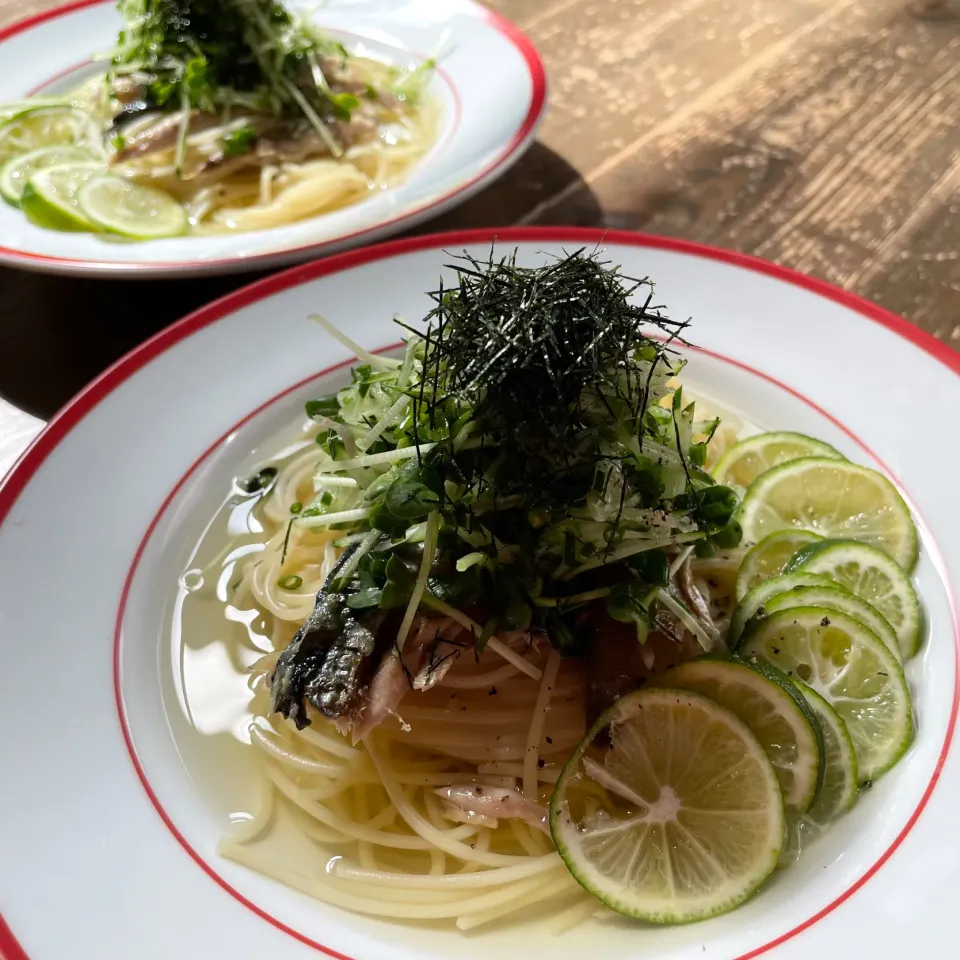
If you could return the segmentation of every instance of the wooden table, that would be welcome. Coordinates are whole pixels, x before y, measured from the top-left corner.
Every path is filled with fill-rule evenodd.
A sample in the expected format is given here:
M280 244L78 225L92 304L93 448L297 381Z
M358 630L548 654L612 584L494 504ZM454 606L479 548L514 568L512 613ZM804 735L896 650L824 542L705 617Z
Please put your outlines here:
M960 349L960 0L488 0L529 34L544 56L551 83L551 109L537 144L502 180L456 210L422 226L421 231L512 223L604 225L695 239L773 259L862 293ZM191 281L134 282L58 279L0 268L0 396L39 417L47 417L117 356L185 312L253 278L249 275ZM8 407L0 411L0 472L38 424ZM0 0L0 27L58 3L54 0Z

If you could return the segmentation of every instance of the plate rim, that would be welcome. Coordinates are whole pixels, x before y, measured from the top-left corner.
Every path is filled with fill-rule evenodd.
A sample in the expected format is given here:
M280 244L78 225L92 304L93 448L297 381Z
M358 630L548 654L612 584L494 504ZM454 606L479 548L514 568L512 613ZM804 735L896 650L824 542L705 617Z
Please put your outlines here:
M50 421L0 481L0 526L40 466L99 403L147 364L185 338L244 307L277 293L323 276L419 250L500 241L600 245L604 243L655 248L721 262L790 283L845 306L913 343L960 377L960 353L885 308L827 282L752 256L691 241L630 232L577 227L519 227L434 233L355 249L318 261L297 266L242 287L194 311L137 346L103 372L73 398ZM944 742L930 780L914 812L883 855L846 891L811 917L766 944L738 956L736 960L752 960L790 940L832 912L868 882L900 846L924 810L938 782L949 752L957 721L960 656L955 665L954 699ZM140 767L125 724L121 724L132 762L153 806L184 849L217 882L249 909L301 942L339 960L351 959L309 938L269 916L223 881L189 846L163 811ZM6 922L0 914L0 958L7 960L30 960ZM119 625L129 584L146 541L170 500L160 506L132 561L118 612ZM773 380L839 425L869 452L869 448L835 418L785 384ZM213 449L208 446L178 484L174 493ZM725 359L770 380L771 376L723 355ZM957 602L948 589L947 595L956 628ZM274 397L242 417L244 422L278 398Z
M0 245L0 264L33 271L77 276L114 277L133 279L210 275L269 268L280 264L300 261L361 243L366 239L373 242L386 231L392 232L411 227L464 201L492 182L518 161L532 143L547 111L548 83L545 65L532 41L518 26L498 12L482 5L476 0L463 0L463 13L485 23L515 48L530 76L531 96L527 112L515 133L492 160L467 180L435 197L396 216L347 233L313 242L270 250L249 256L227 256L211 260L145 261L127 262L52 256ZM72 0L17 21L0 30L0 44L47 22L90 7L115 3L115 0Z

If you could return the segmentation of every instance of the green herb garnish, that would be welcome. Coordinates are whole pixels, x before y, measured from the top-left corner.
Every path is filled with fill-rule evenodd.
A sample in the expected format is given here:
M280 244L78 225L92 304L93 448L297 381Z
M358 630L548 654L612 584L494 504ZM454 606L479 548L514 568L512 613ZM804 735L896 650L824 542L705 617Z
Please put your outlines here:
M650 280L629 278L582 249L535 269L518 266L515 257L481 260L466 256L452 263L457 283L432 292L434 306L420 331L412 329L403 363L369 360L353 370L350 387L307 404L307 413L327 428L320 441L327 458L357 465L342 471L344 487L317 474L318 494L311 508L326 514L363 507L364 520L350 528L370 537L370 552L342 588L351 609L408 609L422 598L418 590L480 623L474 645L481 650L496 631L544 629L562 652L581 652L592 634L584 625L600 617L633 624L640 643L664 613L662 590L671 588L671 563L681 550L702 554L738 543L735 492L715 484L702 469L716 422L701 423L673 381L684 365L675 349L688 323L670 320L654 303ZM436 542L425 543L424 527L436 523ZM359 450L348 454L343 443L351 438Z
M252 126L246 125L234 131L224 138L224 156L228 158L244 155L252 150L257 138L257 132Z
M344 60L347 54L342 45L317 31L307 20L293 16L278 0L120 0L119 7L126 23L112 57L112 66L121 71L133 71L148 78L145 86L146 100L156 106L213 113L230 106L241 106L288 118L305 120L336 157L343 152L331 126L334 120L348 121L359 100L354 94L331 90L322 70L323 59ZM239 155L249 150L252 140L243 135L227 143L227 156Z

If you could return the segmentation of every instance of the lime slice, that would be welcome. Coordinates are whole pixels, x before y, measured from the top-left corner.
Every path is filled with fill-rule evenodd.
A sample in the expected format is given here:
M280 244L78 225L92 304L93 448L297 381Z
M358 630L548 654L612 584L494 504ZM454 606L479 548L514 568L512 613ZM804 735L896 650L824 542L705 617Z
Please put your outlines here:
M759 583L783 572L786 565L801 547L823 539L816 534L802 530L790 530L771 534L752 547L744 557L737 575L736 584L736 599L740 599Z
M803 606L813 606L822 607L843 613L864 624L868 629L879 637L898 660L902 660L902 653L897 635L890 623L871 605L842 587L824 585L800 587L776 595L768 600L764 605L765 614L769 615L780 610Z
M29 179L37 172L48 167L65 165L73 163L85 163L96 162L97 158L89 149L70 145L60 145L41 148L13 158L0 168L0 194L11 203L17 204ZM100 163L100 169L104 168L106 164Z
M742 490L750 486L759 475L773 467L788 461L809 457L844 459L840 453L828 444L798 433L786 432L769 432L746 438L733 445L718 461L712 472L716 481Z
M810 458L785 463L762 474L748 490L740 506L738 517L742 527L744 540L756 542L773 532L791 529L805 529L831 538L848 538L869 543L884 550L906 569L911 569L917 558L917 535L909 510L891 482L875 471L844 461L819 458Z
M706 696L732 712L749 727L771 760L777 775L784 804L788 811L806 812L813 802L822 773L823 754L822 739L816 718L805 700L788 678L765 663L754 665L740 662L702 659L685 663L656 677L655 685L692 691Z
M102 137L100 125L83 111L68 107L41 106L19 113L0 125L0 164L4 164L15 156L47 146L66 144L102 149Z
M175 236L183 233L187 225L187 216L183 207L169 195L151 187L142 186L118 176L100 176L83 185L78 194L79 206L84 215L101 228L134 239L152 239Z
M844 721L833 707L812 688L799 681L795 685L804 696L819 722L823 737L825 757L825 769L821 788L814 803L806 815L808 819L821 826L851 809L857 798L859 778L855 749Z
M96 226L83 215L77 200L77 194L85 182L103 174L103 164L95 162L50 167L36 172L27 183L20 198L20 206L31 221L44 228L63 230L96 230Z
M699 694L667 689L644 688L620 699L601 716L564 767L551 800L550 823L555 846L576 880L613 910L655 923L694 922L728 911L749 897L775 869L784 837L785 819L775 771L758 741L743 722L726 709Z
M892 627L896 634L903 660L908 659L916 654L920 644L920 607L916 592L903 570L882 551L855 541L831 541L811 545L801 550L787 567L794 572L828 576L830 580L871 605Z
M809 685L832 705L846 725L856 752L860 778L864 781L873 780L896 763L909 745L913 730L909 691L899 662L881 641L862 624L841 613L813 606L780 611L761 621L746 639L741 649L741 655L762 658Z
M744 634L748 633L754 617L763 615L766 602L775 595L805 586L832 586L832 582L826 575L805 571L784 574L764 581L751 589L737 604L732 615L726 642L729 649L736 649Z

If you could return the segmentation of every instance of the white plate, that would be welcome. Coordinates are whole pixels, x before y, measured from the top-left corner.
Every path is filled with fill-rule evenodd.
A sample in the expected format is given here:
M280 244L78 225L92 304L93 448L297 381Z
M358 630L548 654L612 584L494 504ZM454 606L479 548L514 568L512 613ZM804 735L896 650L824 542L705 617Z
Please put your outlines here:
M361 50L402 67L412 66L441 49L444 55L429 88L443 106L438 142L403 184L347 208L284 227L212 237L186 237L135 243L110 242L94 234L47 231L30 223L18 210L0 202L0 262L41 271L81 275L174 276L231 272L290 263L385 237L434 216L467 198L504 172L531 144L546 107L546 80L542 62L527 38L507 20L471 0L333 0L322 5L308 0L289 0L291 8L311 10L316 22L336 35L350 49ZM58 93L66 91L95 71L90 58L112 48L122 21L112 0L80 0L0 31L0 102L20 99L35 92Z
M960 356L867 301L744 256L633 234L560 228L499 230L501 249L519 245L521 263L535 264L565 248L600 245L629 274L656 278L658 297L676 318L693 317L690 384L762 425L820 436L857 461L887 470L901 486L921 522L922 554L916 577L930 626L923 652L908 667L918 721L918 737L901 763L860 800L857 807L740 910L702 924L662 929L595 920L555 940L535 942L513 927L477 936L364 919L313 901L217 857L214 847L225 821L178 705L179 660L169 626L177 579L198 529L230 483L268 453L274 431L300 414L302 402L342 376L346 352L305 318L317 308L370 349L397 340L391 316L422 317L449 251L489 252L492 231L417 238L345 254L276 275L199 311L152 339L110 369L57 416L0 488L0 624L0 723L4 732L0 816L0 908L10 931L0 930L0 952L7 960L247 958L332 956L368 960L530 957L684 960L810 960L947 958L959 940L960 757L949 749L957 715L959 630L955 600L960 551L955 417L960 407ZM211 701L227 711L210 723L230 723L230 699L214 687L224 672L209 664Z

